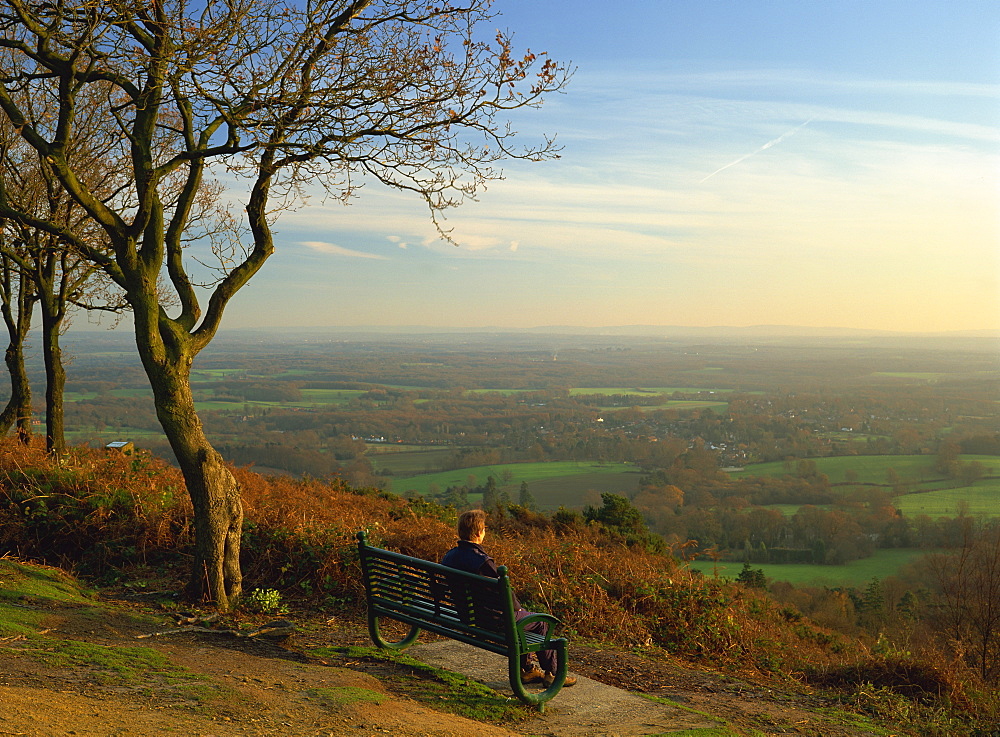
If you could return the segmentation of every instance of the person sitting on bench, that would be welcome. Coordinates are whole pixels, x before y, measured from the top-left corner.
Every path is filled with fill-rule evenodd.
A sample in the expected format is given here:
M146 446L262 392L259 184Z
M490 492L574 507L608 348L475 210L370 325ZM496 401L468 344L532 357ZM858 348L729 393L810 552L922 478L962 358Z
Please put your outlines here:
M478 509L463 512L458 519L457 530L459 539L455 547L447 552L441 562L445 566L488 577L499 578L497 566L492 558L482 547L486 532L486 513ZM538 659L541 669L531 661L529 655L522 656L521 669L522 684L542 681L546 687L552 684L556 670L556 654L554 650L538 651ZM528 623L525 630L544 635L548 626L544 621ZM516 620L520 621L532 614L521 606L515 595L514 602ZM573 686L577 679L567 676L563 686Z

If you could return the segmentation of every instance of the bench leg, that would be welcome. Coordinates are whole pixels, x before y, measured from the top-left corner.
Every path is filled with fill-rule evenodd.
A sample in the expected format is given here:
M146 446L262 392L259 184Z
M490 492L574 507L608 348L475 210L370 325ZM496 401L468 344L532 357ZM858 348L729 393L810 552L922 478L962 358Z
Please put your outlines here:
M536 693L529 692L521 680L520 654L515 653L508 656L509 680L512 689L516 697L525 704L536 706L539 712L543 712L545 703L556 695L562 688L566 678L568 667L566 641L555 644L557 667L553 684L543 691Z
M374 614L369 611L368 618L368 627L370 636L373 642L380 648L398 651L404 650L415 642L421 631L419 627L413 625L406 636L402 639L396 642L387 641L382 637L378 621L378 615Z

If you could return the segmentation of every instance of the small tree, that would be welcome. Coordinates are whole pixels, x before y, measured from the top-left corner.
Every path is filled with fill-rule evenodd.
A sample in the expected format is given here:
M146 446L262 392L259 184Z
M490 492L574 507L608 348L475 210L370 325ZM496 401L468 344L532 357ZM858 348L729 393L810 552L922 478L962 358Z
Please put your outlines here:
M138 352L152 389L157 415L184 476L194 509L196 545L189 593L228 608L241 591L239 548L243 517L239 489L231 472L206 437L190 389L190 368L216 334L229 301L264 265L275 249L271 224L279 211L302 200L307 186L324 187L330 196L347 201L362 182L373 180L423 198L437 224L441 212L474 196L484 183L500 176L495 163L509 158L546 159L556 152L551 139L529 148L515 148L506 113L535 104L567 83L566 69L532 52L517 56L506 32L485 40L478 29L494 19L489 0L470 0L462 4L416 0L149 0L39 2L35 0L9 0L0 7L0 107L12 127L40 156L64 189L102 231L111 251L101 248L49 219L40 219L0 197L0 214L58 235L65 245L98 265L124 293L130 307ZM107 194L93 189L70 154L82 131L77 121L97 109L104 136L119 147L113 159L129 164L128 186ZM199 226L197 203L211 185L213 172L224 172L245 187L245 239L233 239L234 227L209 228L220 237L191 245L191 228ZM22 101L44 96L59 100L55 117L36 118Z
M749 562L745 562L740 574L737 575L736 581L750 588L763 589L767 589L767 580L763 569L754 569L750 566Z
M489 475L485 484L482 488L482 495L481 508L488 513L495 514L499 506L500 501L498 489L495 478L491 475Z
M520 485L518 497L518 504L526 509L533 511L536 511L537 507L536 502L530 490L526 481L522 481Z
M643 534L648 532L641 513L631 503L626 497L611 493L602 493L601 498L603 503L601 507L587 507L584 512L585 520L590 521L596 521L608 528L624 534Z
M862 593L855 598L855 609L858 614L859 624L873 634L884 630L886 625L886 604L882 581L877 578L873 578Z
M589 522L597 522L609 531L621 535L628 545L640 545L651 550L661 550L665 547L663 539L650 533L640 511L624 496L606 492L601 494L603 505L599 507L587 506L584 511L584 518Z

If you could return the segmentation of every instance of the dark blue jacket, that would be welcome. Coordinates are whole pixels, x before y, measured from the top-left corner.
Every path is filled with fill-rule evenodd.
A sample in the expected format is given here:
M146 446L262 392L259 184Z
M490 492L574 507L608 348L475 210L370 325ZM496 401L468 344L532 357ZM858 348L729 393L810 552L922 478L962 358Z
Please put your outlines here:
M463 540L459 540L456 547L447 552L441 561L443 565L479 575L498 578L499 574L496 564L489 555L479 544Z
M495 578L499 577L497 566L492 558L479 544L463 540L459 540L456 546L447 552L441 560L443 565L479 575ZM515 595L513 603L516 612L522 608Z

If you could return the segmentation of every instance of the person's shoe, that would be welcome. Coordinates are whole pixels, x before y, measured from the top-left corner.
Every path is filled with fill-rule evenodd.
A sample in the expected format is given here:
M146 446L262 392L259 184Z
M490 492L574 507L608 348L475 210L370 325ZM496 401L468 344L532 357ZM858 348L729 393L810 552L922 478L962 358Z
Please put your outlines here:
M533 664L529 670L521 669L521 681L525 684L543 681L547 674L545 674L537 665Z
M546 671L542 679L543 684L547 687L551 686L555 680L555 674ZM567 675L563 683L563 687L569 687L575 685L578 679Z

